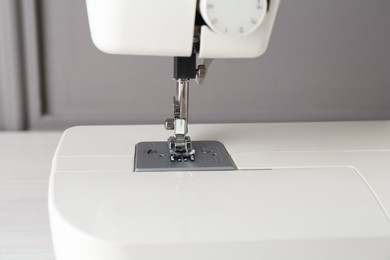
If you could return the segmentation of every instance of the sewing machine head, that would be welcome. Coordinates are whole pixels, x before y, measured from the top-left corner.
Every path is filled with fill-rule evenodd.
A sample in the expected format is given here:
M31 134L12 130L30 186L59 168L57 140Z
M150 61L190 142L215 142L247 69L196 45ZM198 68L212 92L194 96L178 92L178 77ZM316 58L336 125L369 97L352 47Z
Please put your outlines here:
M172 0L168 1L156 0L148 1L126 0L87 0L88 15L93 43L104 52L114 54L148 55L180 57L190 57L195 52L199 58L251 58L261 56L266 50L279 4L279 0Z
M162 1L158 0L148 1L124 0L87 0L88 14L93 42L101 50L107 53L120 54L174 56L174 77L177 85L177 93L173 100L173 117L165 120L165 129L174 131L174 136L169 137L166 149L162 147L159 151L162 155L161 163L153 166L154 170L163 170L166 164L165 158L170 158L170 162L193 162L185 166L193 170L200 169L220 169L224 167L218 163L209 168L196 159L196 151L210 151L221 145L217 143L208 143L207 148L201 143L194 144L188 135L188 115L189 81L194 78L198 84L202 84L212 59L217 58L251 58L261 56L266 50L279 4L279 0L178 0ZM147 157L142 158L145 149L152 153L156 151L155 146L162 146L159 143L142 144L142 152L138 151L136 161L136 170L141 170L145 167L151 170ZM174 164L169 164L170 169L174 168L183 169ZM197 58L204 60L197 66ZM209 157L216 153L203 153ZM232 161L230 168L235 169ZM224 157L219 160L226 161Z

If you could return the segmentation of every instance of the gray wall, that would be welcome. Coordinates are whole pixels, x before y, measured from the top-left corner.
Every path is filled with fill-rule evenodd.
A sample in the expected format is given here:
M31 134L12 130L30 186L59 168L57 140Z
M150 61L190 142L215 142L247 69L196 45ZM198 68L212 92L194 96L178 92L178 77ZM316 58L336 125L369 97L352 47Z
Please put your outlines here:
M192 85L190 99L190 122L258 122L283 121L364 120L390 119L390 1L378 0L282 0L269 48L264 57L248 60L218 60L213 63L204 87ZM137 123L162 123L171 112L171 101L174 94L174 83L171 79L172 73L172 58L167 58L107 55L100 52L93 46L89 33L84 0L20 0L2 0L1 8L16 8L21 31L12 35L21 43L22 67L0 75L8 74L17 71L13 77L24 80L11 83L20 88L20 94L23 98L22 106L16 114L25 111L18 120L23 122L10 127L34 129L62 129L76 124ZM0 85L2 89L11 87L1 78ZM0 126L7 127L11 124L0 119ZM1 101L8 98L2 91L0 95ZM2 37L1 44L10 37ZM12 63L12 57L4 60ZM0 27L5 27L2 21Z
M24 119L25 112L24 107L23 78L23 74L22 67L23 63L20 51L22 47L19 40L20 22L17 4L10 5L5 0L0 0L0 130L9 130L22 129L26 127Z

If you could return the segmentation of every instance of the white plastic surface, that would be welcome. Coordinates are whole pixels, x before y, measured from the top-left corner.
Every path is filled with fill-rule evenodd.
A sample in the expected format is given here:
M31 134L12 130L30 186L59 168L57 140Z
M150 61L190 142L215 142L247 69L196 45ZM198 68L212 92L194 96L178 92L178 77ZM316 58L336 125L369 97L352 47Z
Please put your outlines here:
M196 0L171 0L167 1L157 0L150 0L146 1L138 0L87 0L88 15L92 39L95 45L102 51L107 53L116 54L154 55L163 56L191 56L193 39L196 6Z
M63 136L53 161L49 198L50 218L57 260L74 259L118 260L133 259L146 260L157 259L288 259L390 259L390 253L390 129L390 122L356 122L348 123L243 124L231 125L190 125L190 133L193 140L205 140L216 139L223 142L240 170L235 172L199 172L133 173L134 145L140 141L164 140L167 136L162 126L100 126L71 128Z
M255 31L242 37L231 37L216 33L206 26L202 26L201 31L201 42L199 54L199 58L252 58L260 56L266 51L270 38L280 1L278 0L272 0L270 3L269 10L261 24Z
M256 0L258 1L248 0L199 0L199 6L200 12L207 25L214 31L220 34L232 37L241 37L249 34L256 30L261 24L267 12L267 0Z
M167 1L157 0L142 1L138 0L86 0L91 34L94 44L103 52L114 54L151 55L162 56L190 56L193 49L193 41L197 0L171 0ZM242 37L232 37L214 32L207 26L201 26L199 58L248 58L257 57L263 54L267 48L280 0L272 0L269 9L259 27L254 31ZM236 18L241 16L231 16L232 22Z

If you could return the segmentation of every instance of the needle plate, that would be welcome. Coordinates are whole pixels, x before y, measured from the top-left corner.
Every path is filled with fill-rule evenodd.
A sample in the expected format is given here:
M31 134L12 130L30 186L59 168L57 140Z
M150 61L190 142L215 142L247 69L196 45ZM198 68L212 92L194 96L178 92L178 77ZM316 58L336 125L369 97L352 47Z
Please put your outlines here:
M193 141L193 146L196 151L195 156L195 161L192 161L170 162L170 154L167 142L141 142L136 145L135 164L134 172L151 172L184 171L222 171L235 170L237 169L231 157L226 150L223 144L217 141Z

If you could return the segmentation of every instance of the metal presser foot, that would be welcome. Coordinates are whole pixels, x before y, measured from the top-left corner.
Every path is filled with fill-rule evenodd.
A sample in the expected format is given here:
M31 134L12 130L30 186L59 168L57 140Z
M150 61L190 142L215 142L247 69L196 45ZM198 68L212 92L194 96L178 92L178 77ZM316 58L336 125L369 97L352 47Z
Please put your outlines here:
M165 128L168 130L174 130L175 135L168 138L168 145L170 153L170 161L172 162L179 161L177 162L185 161L195 161L195 155L196 149L194 149L194 145L190 137L186 135L188 131L188 118L189 96L189 85L190 79L196 79L197 85L202 85L206 74L206 65L209 66L212 60L205 60L203 64L196 67L196 55L192 55L190 58L175 57L174 64L174 77L177 83L177 96L173 98L173 110L174 118L168 118L165 123Z
M195 150L193 147L190 137L185 135L188 133L188 103L189 79L177 79L177 96L173 98L173 102L174 118L168 118L165 123L165 128L168 130L174 130L175 136L169 137L168 142L169 149L170 153L170 159L172 162L177 161L179 162L184 161L195 161Z
M192 161L195 161L195 150L189 136L185 136L188 132L188 118L189 96L189 85L190 79L196 78L197 71L196 68L196 55L194 54L190 57L174 57L174 75L173 77L176 81L176 97L173 98L173 118L168 118L165 123L166 130L174 130L174 136L168 137L168 145L170 153L170 162Z

